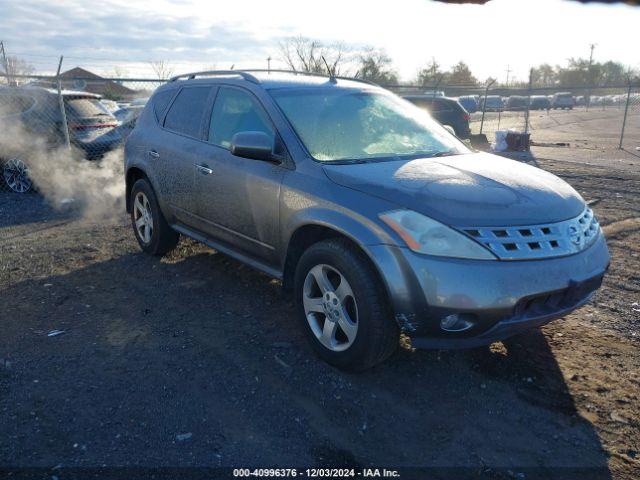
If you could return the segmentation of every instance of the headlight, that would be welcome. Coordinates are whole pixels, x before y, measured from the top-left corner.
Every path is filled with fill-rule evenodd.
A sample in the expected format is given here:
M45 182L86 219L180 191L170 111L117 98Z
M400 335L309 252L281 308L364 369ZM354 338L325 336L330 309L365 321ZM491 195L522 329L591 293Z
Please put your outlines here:
M423 215L410 210L397 210L381 214L380 218L396 232L406 243L411 250L420 253L438 256L484 260L496 260L495 256L487 249L465 235Z

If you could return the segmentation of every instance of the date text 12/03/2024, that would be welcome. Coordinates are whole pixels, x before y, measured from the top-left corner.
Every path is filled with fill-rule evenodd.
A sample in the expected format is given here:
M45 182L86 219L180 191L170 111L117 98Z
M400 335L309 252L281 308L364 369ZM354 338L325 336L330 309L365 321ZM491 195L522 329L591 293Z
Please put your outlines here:
M233 477L296 477L319 478L352 478L356 477L371 478L400 478L399 472L395 470L374 468L364 468L360 470L351 468L346 469L334 468L315 468L299 470L297 469L243 469L233 469Z

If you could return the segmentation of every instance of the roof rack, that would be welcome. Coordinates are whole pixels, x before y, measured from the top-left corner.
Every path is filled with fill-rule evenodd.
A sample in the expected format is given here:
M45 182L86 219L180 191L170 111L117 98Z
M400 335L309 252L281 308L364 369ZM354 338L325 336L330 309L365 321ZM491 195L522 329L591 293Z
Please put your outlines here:
M240 70L218 70L204 71L185 74L172 77L169 81L176 81L184 78L188 80L196 78L200 76L221 76L236 75L241 77L246 80L259 85L260 81L250 73L286 73L296 75L320 77L331 79L336 79L353 81L376 86L378 85L373 82L363 79L339 76L329 75L321 73L312 73L293 70L277 69L244 69Z
M249 74L245 71L239 70L211 70L209 71L202 71L179 75L173 77L168 81L172 82L177 81L183 78L189 80L194 79L200 76L222 76L237 75L248 81L253 83L258 84L259 82L254 76Z

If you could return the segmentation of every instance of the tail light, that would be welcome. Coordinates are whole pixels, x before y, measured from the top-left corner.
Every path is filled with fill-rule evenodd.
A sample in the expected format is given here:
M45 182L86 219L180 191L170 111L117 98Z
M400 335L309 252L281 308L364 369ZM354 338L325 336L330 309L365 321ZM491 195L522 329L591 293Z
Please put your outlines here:
M71 129L78 130L83 130L88 129L99 128L118 127L117 123L112 123L90 124L88 125L86 124L70 123L69 126Z
M466 121L470 121L470 114L468 113L464 113L463 115L463 119Z

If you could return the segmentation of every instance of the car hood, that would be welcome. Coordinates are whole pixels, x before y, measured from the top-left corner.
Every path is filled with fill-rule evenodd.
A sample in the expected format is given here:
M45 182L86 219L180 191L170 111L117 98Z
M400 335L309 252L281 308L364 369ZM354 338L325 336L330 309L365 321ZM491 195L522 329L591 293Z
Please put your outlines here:
M379 197L403 207L419 212L448 225L465 227L534 225L565 220L579 215L585 208L584 200L571 186L553 174L526 164L487 153L473 153L444 157L386 161L357 164L327 165L322 166L328 177L337 184Z

